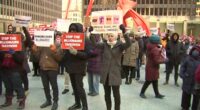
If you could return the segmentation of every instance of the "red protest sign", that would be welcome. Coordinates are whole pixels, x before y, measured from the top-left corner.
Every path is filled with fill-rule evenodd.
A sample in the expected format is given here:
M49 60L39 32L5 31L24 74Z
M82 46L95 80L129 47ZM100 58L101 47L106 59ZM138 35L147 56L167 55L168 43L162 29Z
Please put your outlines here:
M61 45L62 49L69 49L70 45L71 46L78 50L84 50L85 45L84 38L84 33L67 33L65 34L62 35L62 39L61 43L62 41Z
M21 35L17 34L8 34L4 35L0 35L0 51L9 51L7 50L12 49L16 51L21 51L22 50L22 46Z

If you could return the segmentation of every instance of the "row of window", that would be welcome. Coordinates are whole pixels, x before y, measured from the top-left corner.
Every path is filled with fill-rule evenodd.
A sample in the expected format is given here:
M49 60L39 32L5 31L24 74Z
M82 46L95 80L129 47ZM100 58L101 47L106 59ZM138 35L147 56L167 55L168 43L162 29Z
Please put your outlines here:
M196 0L133 0L139 4L191 4ZM94 3L95 4L101 4L102 0L95 0ZM88 5L90 0L83 0L85 1L84 4L84 5ZM119 0L115 0L115 3L119 2L117 1ZM114 4L114 1L113 2Z
M135 9L139 14L143 15L147 15L160 16L190 16L191 12L191 10L186 8L137 8Z
M139 4L190 4L194 2L194 0L134 0Z
M38 21L51 22L56 19L55 17L42 14L36 13L31 13L24 11L18 11L20 10L14 11L11 9L2 8L0 12L1 15L11 16L20 15L27 16L31 16L32 18L32 20Z
M140 14L142 15L157 16L191 16L192 12L191 14L191 9L187 8L135 8L134 10ZM92 11L100 11L103 9L99 8L93 8ZM84 9L84 14L86 11L86 9Z
M59 4L57 1L57 5L54 0L54 5L52 0L52 3L44 1L45 2L41 2L41 0L20 0L16 1L14 0L10 0L4 1L0 0L0 4L4 4L5 5L0 5L0 13L1 15L12 16L18 15L31 16L32 18L32 20L48 22L51 22L57 18L61 18L61 6L61 0L56 0L59 1L60 1ZM31 2L33 3L28 3L28 1Z

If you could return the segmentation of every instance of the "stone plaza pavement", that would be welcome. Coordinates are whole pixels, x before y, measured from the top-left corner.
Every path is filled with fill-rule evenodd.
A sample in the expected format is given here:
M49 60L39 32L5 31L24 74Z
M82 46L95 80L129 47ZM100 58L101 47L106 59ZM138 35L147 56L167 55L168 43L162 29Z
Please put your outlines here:
M139 97L139 95L142 85L144 81L144 66L141 67L141 76L140 81L136 81L134 80L131 85L125 85L123 79L123 83L120 89L121 91L121 110L181 110L180 104L181 102L181 93L182 95L181 87L182 86L178 87L174 86L174 75L172 74L170 78L170 82L168 86L163 85L163 84L165 77L164 69L164 65L162 65L160 70L159 89L161 94L165 95L165 99L156 99L154 96L152 85L150 85L146 92L147 99L143 99ZM40 77L32 77L32 73L29 74L30 87L29 94L27 98L25 110L51 110L51 106L44 109L40 109L40 105L45 101L45 98L41 81ZM58 76L59 94L59 106L58 110L67 110L67 108L73 104L74 104L74 98L72 94L72 90L70 86L70 90L67 94L63 95L61 93L64 87L64 76L60 75ZM106 110L106 107L104 99L104 92L103 87L104 86L100 85L100 93L99 95L94 97L88 96L87 97L88 102L89 110ZM12 106L7 108L0 108L0 110L16 110L17 103L16 100L16 96L14 100ZM85 77L84 80L84 85L86 92L87 94L88 92L88 88L87 77ZM4 96L0 96L0 103L4 103ZM179 82L180 86L182 83L182 81L179 77Z

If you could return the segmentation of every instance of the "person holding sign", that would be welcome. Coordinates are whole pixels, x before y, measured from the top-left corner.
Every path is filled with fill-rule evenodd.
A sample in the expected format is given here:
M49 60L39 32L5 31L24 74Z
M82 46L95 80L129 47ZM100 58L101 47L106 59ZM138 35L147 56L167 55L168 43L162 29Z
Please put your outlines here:
M33 55L39 59L40 73L42 81L42 82L44 88L44 92L46 97L46 102L41 105L40 108L46 108L46 107L51 105L52 104L50 92L50 89L49 82L53 90L53 105L51 109L52 110L57 110L58 106L58 90L57 77L58 73L59 63L62 57L61 52L62 51L53 44L49 46L51 47L37 47L35 43L32 47L32 49Z
M122 81L121 76L121 60L123 52L123 51L131 46L131 41L129 37L129 33L125 33L126 31L124 26L122 24L120 27L124 35L123 34L125 41L123 44L121 41L117 40L117 34L113 33L111 33L107 34L108 38L108 40L104 42L95 44L96 46L96 48L98 48L102 49L102 64L101 69L102 69L100 81L103 84L105 93L105 99L107 110L111 110L112 106L111 95L111 90L113 90L113 94L115 102L115 110L120 110L120 105L121 101L120 96L120 86ZM93 39L93 37L90 38Z
M20 32L15 33L15 34L10 30L9 34L3 35L0 36L0 42L1 40L0 47L0 52L1 50L0 57L1 68L3 83L4 81L6 92L6 98L5 103L0 107L6 107L12 105L13 91L15 90L17 93L17 97L19 104L18 108L20 109L24 109L25 105L26 96L25 95L24 89L22 85L23 80L22 77L22 71L25 70L24 65L25 60L26 62L26 56L24 51L24 47L31 47L29 46L33 44L32 43L30 38L31 37L27 35L26 29L27 28L23 27L22 28L25 34L25 38ZM13 27L11 26L10 26L8 27Z
M2 94L2 77L0 72L0 96ZM1 68L1 67L0 67ZM1 69L0 69L1 70Z
M13 92L14 90L17 91L17 97L19 104L18 108L21 109L23 109L25 106L25 102L26 96L25 98L24 90L22 84L21 76L20 75L21 69L24 59L24 55L22 51L15 51L12 49L7 50L9 51L4 51L3 53L2 50L0 54L1 66L2 78L4 82L6 90L6 95L5 93L6 98L5 103L0 106L2 107L6 107L12 105Z
M85 48L82 50L78 50L71 46L70 45L69 49L64 51L64 59L63 57L65 64L66 70L70 77L73 90L75 99L75 104L68 108L68 110L73 110L80 109L81 107L81 102L82 104L82 110L88 110L88 107L86 95L85 91L83 87L83 78L86 74L86 70L87 62L88 58L90 58L94 55L92 51L92 47L91 49L90 46L88 46L89 39L88 38L84 38L85 40ZM78 23L72 23L69 28L69 33L83 33L83 28L82 24ZM63 44L63 41L62 42Z

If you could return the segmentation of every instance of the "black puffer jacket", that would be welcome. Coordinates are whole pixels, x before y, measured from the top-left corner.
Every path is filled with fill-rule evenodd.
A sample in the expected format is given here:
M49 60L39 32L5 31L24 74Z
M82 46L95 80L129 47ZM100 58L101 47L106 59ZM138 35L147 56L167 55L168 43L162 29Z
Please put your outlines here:
M63 61L66 68L66 71L70 74L81 74L85 75L86 73L86 66L88 58L92 57L94 55L92 50L93 50L91 46L89 46L89 43L87 43L91 41L89 39L85 37L85 49L83 50L79 50L77 54L75 55L74 55L69 52L69 50L65 50L64 53ZM83 28L82 24L78 23L72 23L69 28L69 32L73 32L72 31L76 33L83 33Z
M182 56L184 52L184 48L182 43L180 42L179 41L179 35L177 33L173 33L171 37L169 42L168 42L166 46L166 51L167 57L168 57L170 62L172 62L174 64L180 64L181 60L182 60ZM177 36L177 39L175 39L175 36Z

